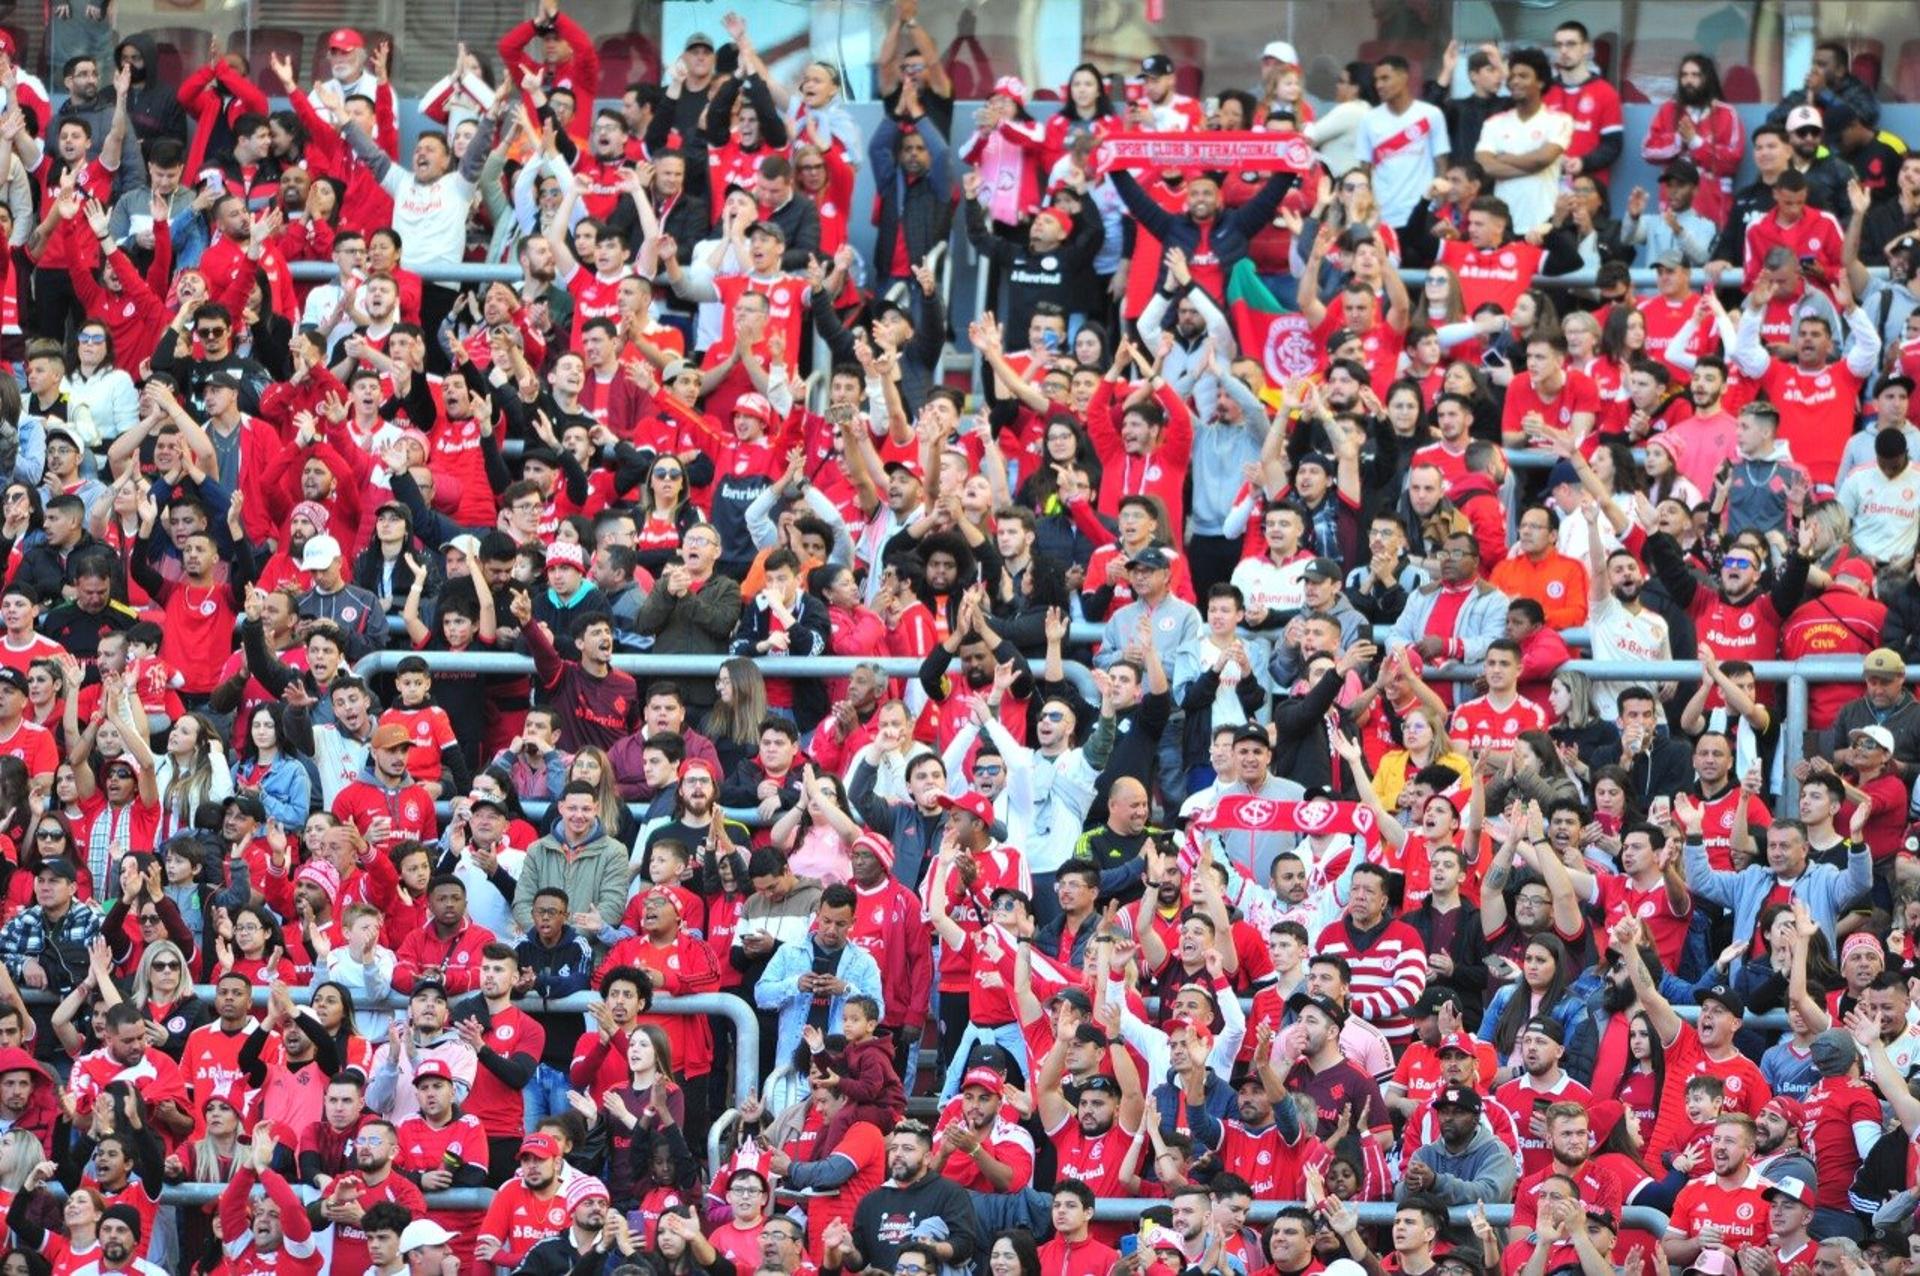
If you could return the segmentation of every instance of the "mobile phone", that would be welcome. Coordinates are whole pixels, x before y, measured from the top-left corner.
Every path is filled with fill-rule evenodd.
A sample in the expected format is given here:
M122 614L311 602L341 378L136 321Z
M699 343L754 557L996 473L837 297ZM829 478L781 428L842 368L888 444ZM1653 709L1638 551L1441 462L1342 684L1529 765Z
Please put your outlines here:
M1127 1234L1120 1237L1119 1252L1122 1258L1131 1258L1139 1249L1139 1236L1135 1234Z

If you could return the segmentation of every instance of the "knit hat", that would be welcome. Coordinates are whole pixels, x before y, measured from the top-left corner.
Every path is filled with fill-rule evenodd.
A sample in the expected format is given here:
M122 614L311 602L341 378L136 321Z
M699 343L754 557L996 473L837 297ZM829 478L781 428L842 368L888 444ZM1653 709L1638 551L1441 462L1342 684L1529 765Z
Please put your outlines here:
M338 899L341 888L341 880L337 868L330 862L323 859L314 859L301 866L294 876L294 886L305 881L313 882L330 899Z

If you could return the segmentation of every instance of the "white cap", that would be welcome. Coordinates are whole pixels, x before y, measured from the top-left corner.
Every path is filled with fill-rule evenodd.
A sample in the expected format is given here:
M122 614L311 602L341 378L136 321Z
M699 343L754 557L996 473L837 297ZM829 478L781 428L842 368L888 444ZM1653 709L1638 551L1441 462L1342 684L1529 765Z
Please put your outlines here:
M419 1219L408 1223L399 1238L399 1252L404 1255L427 1246L447 1246L457 1239L456 1235L430 1219Z
M1351 1259L1342 1258L1336 1260L1324 1268L1322 1276L1366 1276L1366 1270L1362 1265Z
M337 539L326 533L309 538L305 543L299 566L300 570L308 572L319 570L331 565L342 557L342 549Z
M1298 66L1300 62L1296 49L1290 42L1279 40L1267 43L1262 52L1262 58L1275 60L1285 64Z

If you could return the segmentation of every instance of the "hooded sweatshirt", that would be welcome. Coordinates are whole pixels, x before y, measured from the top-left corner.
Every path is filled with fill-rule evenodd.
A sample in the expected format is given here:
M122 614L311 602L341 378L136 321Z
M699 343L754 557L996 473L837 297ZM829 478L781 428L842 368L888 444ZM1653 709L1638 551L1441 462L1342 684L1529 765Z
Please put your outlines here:
M55 1125L60 1117L60 1106L53 1079L42 1064L20 1047L0 1049L0 1076L16 1071L26 1071L32 1075L32 1087L25 1109L7 1128L20 1128L32 1133L44 1148L54 1147L52 1138Z
M114 59L117 65L122 50L132 47L141 54L143 65L135 74L129 96L128 109L131 130L145 145L160 137L171 137L184 145L188 140L187 120L173 87L158 82L159 55L156 42L150 33L134 33L122 39L116 47Z

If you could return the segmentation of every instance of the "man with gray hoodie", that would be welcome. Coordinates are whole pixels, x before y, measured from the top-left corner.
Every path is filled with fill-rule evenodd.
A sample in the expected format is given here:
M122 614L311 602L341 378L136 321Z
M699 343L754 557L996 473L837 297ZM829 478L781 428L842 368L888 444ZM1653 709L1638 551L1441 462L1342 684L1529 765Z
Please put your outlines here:
M1482 1096L1472 1087L1450 1087L1441 1091L1432 1102L1442 1138L1419 1147L1409 1160L1395 1196L1401 1202L1420 1194L1437 1197L1451 1206L1506 1200L1512 1196L1516 1175L1514 1154L1481 1122Z
M563 889L572 909L569 923L588 938L598 960L608 949L601 934L620 925L628 903L629 867L627 850L602 829L593 787L580 780L567 785L556 804L557 819L552 832L529 848L519 874L513 900L513 915L516 926L524 933L532 928L534 899L545 888Z

